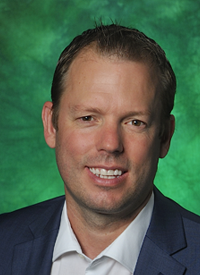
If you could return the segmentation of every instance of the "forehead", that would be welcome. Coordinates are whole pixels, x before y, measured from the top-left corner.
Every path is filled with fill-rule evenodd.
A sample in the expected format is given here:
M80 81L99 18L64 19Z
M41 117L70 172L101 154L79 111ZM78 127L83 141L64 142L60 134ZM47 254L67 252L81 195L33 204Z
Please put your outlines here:
M92 76L97 75L101 72L103 65L105 70L109 77L111 76L111 72L105 69L108 67L114 68L115 73L118 74L123 71L129 70L133 77L136 70L141 71L140 76L146 78L144 77L151 79L154 86L157 84L157 79L156 74L151 66L147 62L143 62L121 58L116 54L97 53L97 52L93 45L88 47L83 49L77 56L73 61L69 67L66 79L64 80L65 84L69 84L67 83L71 81L71 77L76 78L84 77L88 74L92 74ZM133 73L133 64L138 64L137 68Z
M101 106L105 109L111 109L111 107L121 109L129 108L131 112L131 108L136 110L149 107L157 102L156 89L156 79L147 65L143 63L119 59L116 55L108 56L102 56L98 54L92 49L87 50L82 52L75 58L70 67L65 82L65 87L60 105L64 99L66 99L64 104L77 106L84 105L90 105Z

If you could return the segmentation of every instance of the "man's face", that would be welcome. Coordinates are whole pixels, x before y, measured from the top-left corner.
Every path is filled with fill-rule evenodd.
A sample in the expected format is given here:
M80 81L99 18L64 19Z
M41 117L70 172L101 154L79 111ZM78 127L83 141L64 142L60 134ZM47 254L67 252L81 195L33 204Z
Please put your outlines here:
M156 89L156 82L149 69L145 64L136 62L119 60L114 58L101 57L91 50L78 55L71 65L67 75L66 88L62 96L59 109L58 127L57 131L50 125L49 133L45 135L48 146L56 148L56 157L59 170L65 185L67 203L71 203L75 207L87 209L98 213L117 214L125 216L138 211L145 205L151 193L159 157L164 157L168 150L170 138L163 144L160 137L160 118L161 108ZM51 125L51 114L49 110L49 121Z

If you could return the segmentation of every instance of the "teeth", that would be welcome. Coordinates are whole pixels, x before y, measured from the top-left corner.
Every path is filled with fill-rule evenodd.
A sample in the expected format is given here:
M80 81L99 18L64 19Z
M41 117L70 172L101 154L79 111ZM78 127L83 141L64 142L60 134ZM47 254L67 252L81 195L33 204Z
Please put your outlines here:
M95 168L97 169L93 168L90 168L90 171L97 176L101 178L105 178L112 179L121 175L122 175L122 171L117 169L115 170L110 170Z

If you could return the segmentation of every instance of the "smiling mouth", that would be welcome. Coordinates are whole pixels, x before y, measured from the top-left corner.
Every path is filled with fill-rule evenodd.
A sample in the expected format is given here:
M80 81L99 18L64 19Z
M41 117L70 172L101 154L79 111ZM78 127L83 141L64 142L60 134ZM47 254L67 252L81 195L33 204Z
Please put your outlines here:
M123 174L123 171L118 169L112 170L111 169L109 170L98 168L89 168L90 171L96 176L102 178L108 179L112 179L117 178Z

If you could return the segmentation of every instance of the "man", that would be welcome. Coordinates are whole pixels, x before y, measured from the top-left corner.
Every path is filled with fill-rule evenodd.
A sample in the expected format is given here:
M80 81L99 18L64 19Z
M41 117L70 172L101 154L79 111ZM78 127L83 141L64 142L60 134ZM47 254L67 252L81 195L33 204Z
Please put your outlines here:
M55 149L58 168L65 185L65 199L61 197L1 216L0 274L30 275L37 274L104 274L136 274L191 275L200 274L200 237L200 218L166 198L155 188L153 183L159 158L164 158L168 152L175 125L174 116L170 114L173 108L176 85L175 75L162 49L152 40L139 31L112 24L108 26L100 26L85 32L74 39L61 55L54 76L52 87L52 102L45 102L42 113L45 140L50 147Z

